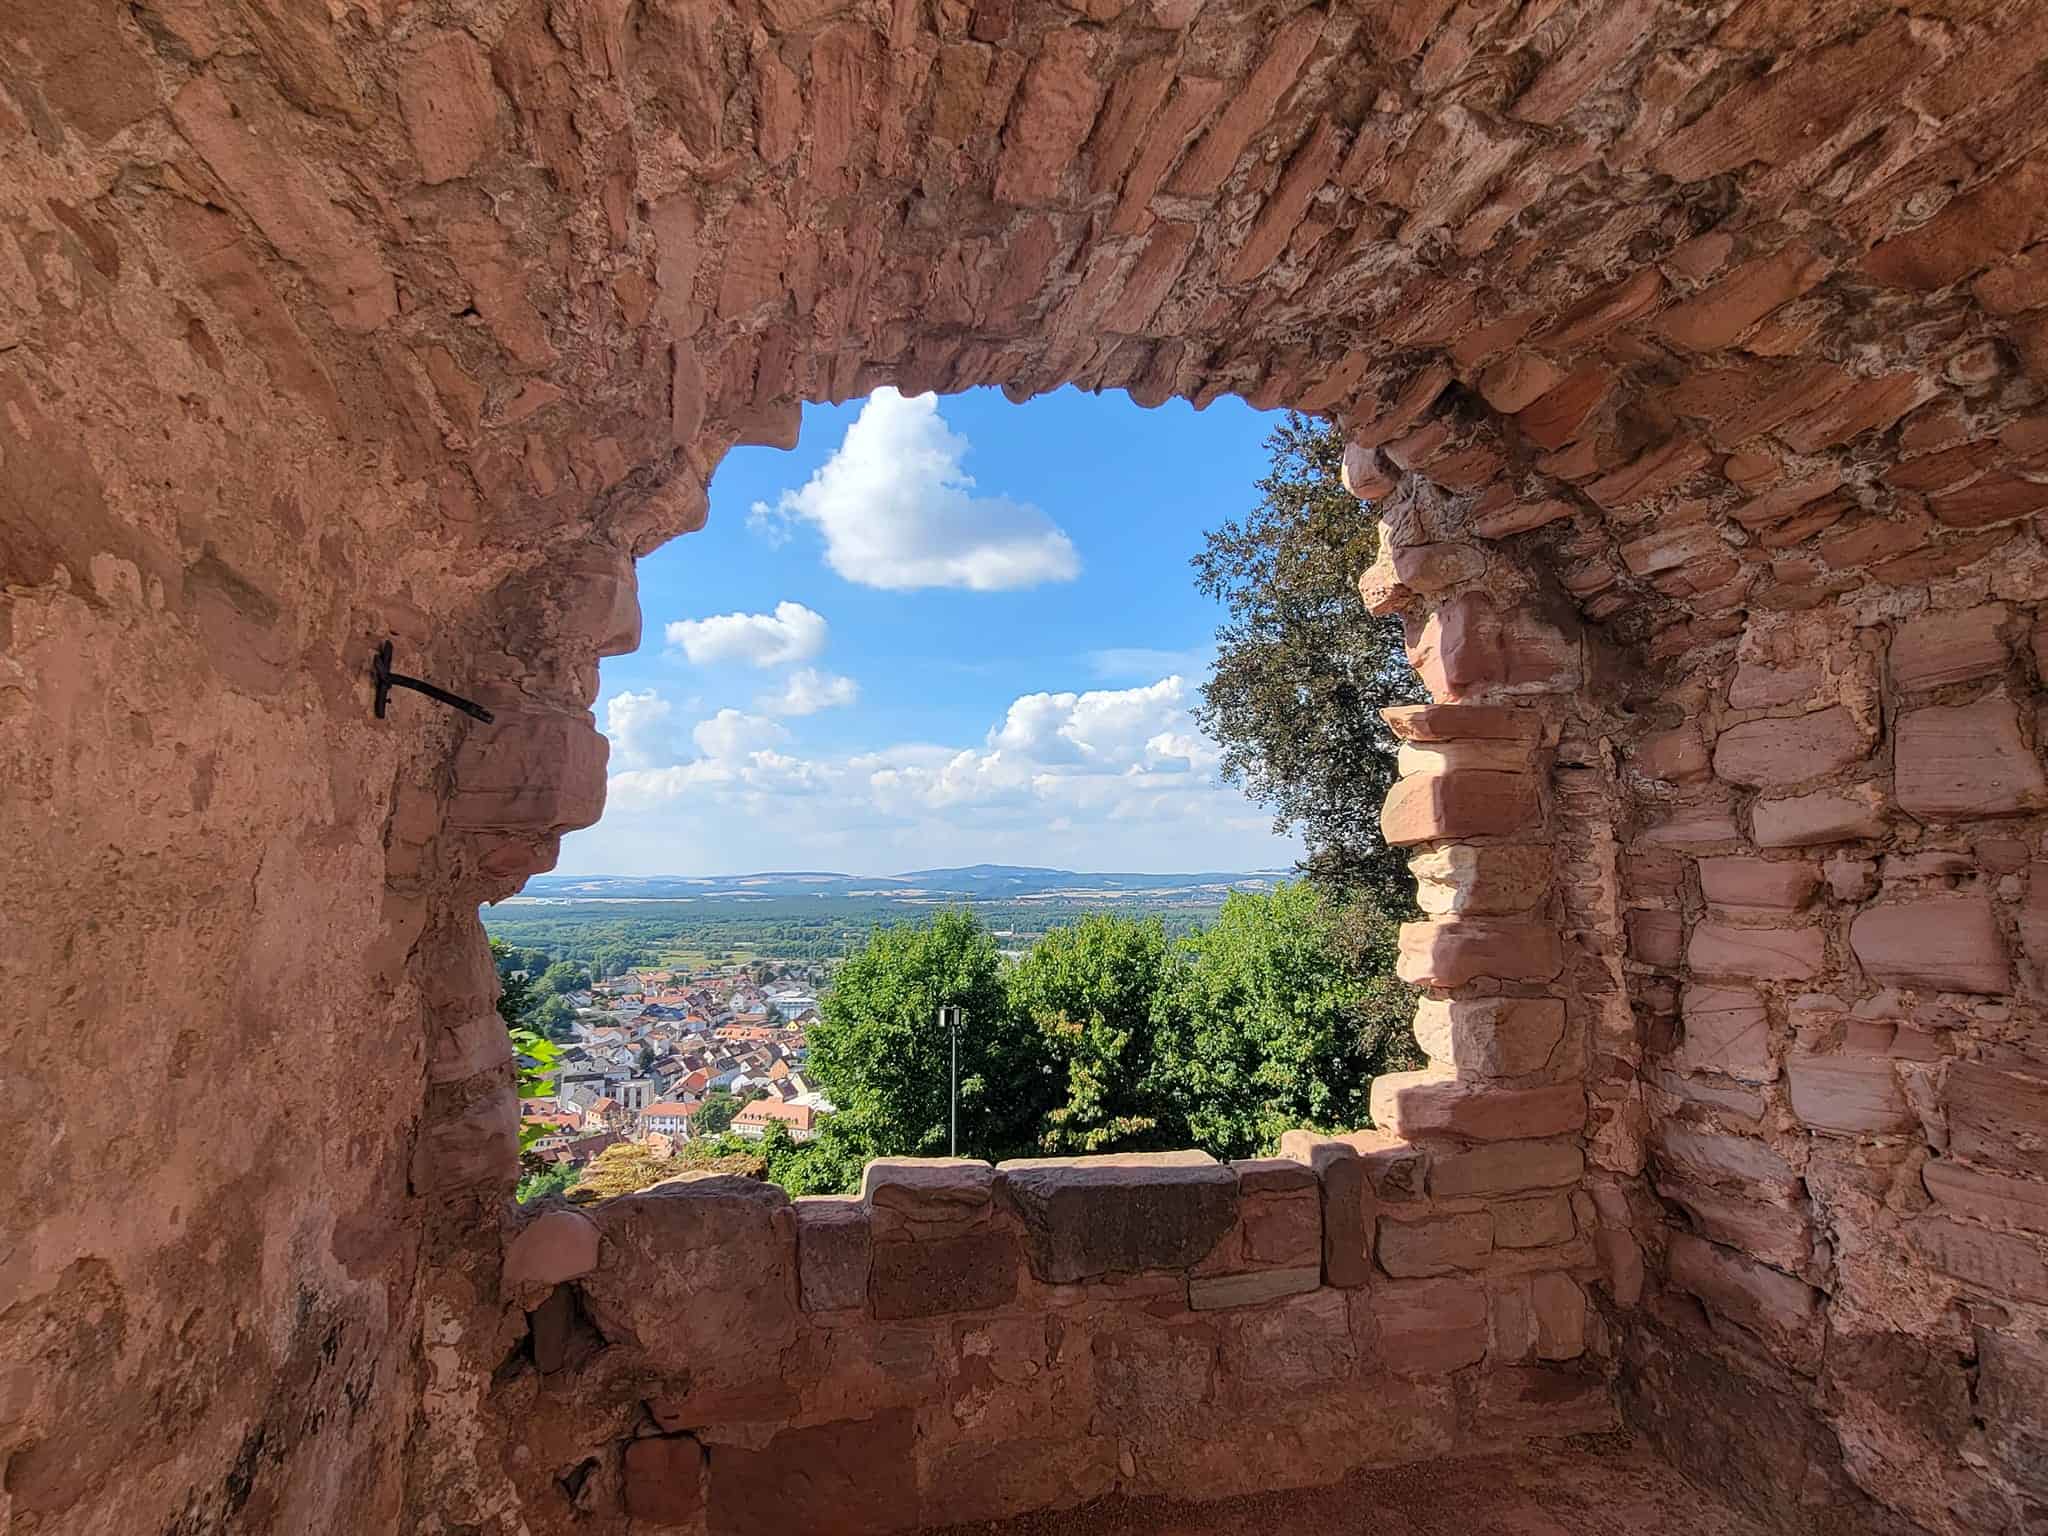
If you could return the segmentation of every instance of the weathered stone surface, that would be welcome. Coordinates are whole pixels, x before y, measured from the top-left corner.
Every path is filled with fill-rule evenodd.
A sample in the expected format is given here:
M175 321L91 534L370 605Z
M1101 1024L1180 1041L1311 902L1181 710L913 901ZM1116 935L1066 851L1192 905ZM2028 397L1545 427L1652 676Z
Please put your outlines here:
M688 1524L699 1516L704 1505L705 1459L702 1444L690 1435L648 1436L629 1441L623 1455L623 1482L626 1511L633 1520L671 1526Z
M1566 1025L1565 1004L1560 998L1496 998L1456 1000L1424 998L1418 1001L1414 1027L1417 1042L1434 1063L1453 1066L1460 1077L1516 1077L1544 1070L1562 1039Z
M1779 1200L1790 1200L1800 1192L1800 1178L1790 1165L1766 1143L1749 1137L1718 1134L1665 1121L1656 1128L1655 1147L1660 1160L1708 1186L1726 1189L1752 1188Z
M1794 1057L1786 1064L1786 1083L1793 1112L1811 1129L1849 1134L1897 1133L1917 1129L1919 1120L1905 1100L1889 1059L1880 1057L1840 1056L1836 1057Z
M1433 1158L1429 1172L1429 1193L1441 1199L1500 1194L1547 1187L1566 1187L1576 1184L1585 1168L1584 1152L1574 1140L1501 1141Z
M1370 1102L1375 1122L1404 1138L1451 1137L1480 1142L1537 1139L1573 1132L1585 1123L1585 1092L1577 1082L1537 1088L1505 1088L1457 1077L1433 1068L1418 1072L1381 1074L1374 1080Z
M1493 1247L1493 1218L1488 1212L1474 1212L1408 1221L1382 1216L1378 1224L1376 1254L1381 1269L1397 1278L1432 1277L1479 1268Z
M2010 655L2000 632L2011 614L2002 604L1988 604L1968 609L1927 615L1903 625L1890 646L1889 662L1894 685L1903 690L1934 688L2004 671Z
M1765 848L1806 846L1849 841L1882 836L1886 823L1882 796L1871 786L1857 786L1845 791L1817 791L1811 794L1758 801L1752 811L1756 843Z
M1818 886L1819 875L1813 864L1798 860L1768 860L1740 857L1701 858L1698 867L1703 896L1713 905L1757 913L1798 911L1804 907Z
M919 1240L878 1240L873 1244L870 1275L870 1302L876 1318L907 1319L986 1310L1003 1305L1016 1295L1024 1255L1017 1234L999 1226Z
M1491 1207L1494 1223L1494 1243L1497 1248L1550 1248L1570 1241L1577 1232L1570 1201L1563 1193L1496 1201Z
M1564 1361L1577 1358L1584 1353L1586 1341L1586 1302L1583 1294L1571 1277L1557 1273L1542 1273L1532 1279L1532 1294L1537 1328L1536 1353L1539 1359L1547 1361Z
M1407 742L1453 742L1478 739L1535 741L1543 733L1543 717L1534 710L1507 705L1442 704L1398 705L1381 710L1381 715L1397 738Z
M1283 1133L1280 1155L1308 1166L1315 1174L1321 1190L1322 1280L1328 1286L1349 1288L1365 1284L1371 1273L1371 1250L1379 1203L1354 1138L1325 1137L1309 1131L1299 1130Z
M1942 1100L1949 1124L1949 1148L1953 1154L1989 1168L2048 1177L2048 1071L2024 1072L2003 1071L1976 1062L1957 1062L1949 1069Z
M1733 1247L1766 1264L1789 1273L1804 1274L1813 1262L1814 1250L1812 1217L1803 1203L1791 1207L1723 1191L1682 1179L1659 1179L1656 1192L1682 1208L1700 1235L1717 1244Z
M1986 1229L1927 1214L1908 1223L1906 1230L1911 1245L1927 1262L1981 1295L2048 1305L2048 1244L2037 1238Z
M1488 1349L1488 1299L1484 1285L1474 1280L1448 1278L1399 1281L1375 1286L1370 1294L1382 1362L1396 1375L1418 1377L1445 1375L1483 1359Z
M1014 1160L997 1165L1002 1194L1022 1218L1031 1270L1042 1282L1067 1283L1117 1272L1185 1268L1209 1253L1237 1216L1237 1177L1203 1152L1134 1153L1095 1157Z
M805 1196L794 1200L801 1305L806 1312L829 1311L864 1306L868 1296L872 1238L868 1209L859 1198L839 1196Z
M1549 889L1552 854L1545 846L1447 844L1413 854L1408 867L1417 880L1417 903L1428 914L1510 915L1530 910L1543 900Z
M443 30L426 33L400 75L399 108L420 164L422 179L432 185L466 174L494 139L499 98L490 80L489 65L467 33Z
M1402 924L1397 974L1411 984L1452 988L1481 976L1506 981L1549 981L1562 969L1563 959L1557 933L1547 925L1482 918L1461 917L1440 921Z
M1990 902L1975 895L1931 897L1862 911L1850 924L1848 940L1858 962L1872 978L1884 984L1976 993L1998 993L2008 990L2010 967Z
M860 1197L867 1205L907 1221L946 1222L976 1219L992 1202L996 1178L995 1168L983 1160L960 1158L890 1158L873 1159L864 1167Z
M1977 1223L2019 1228L2038 1234L2048 1234L2048 1182L1985 1172L1945 1158L1930 1159L1921 1170L1926 1189L1945 1214Z
M1310 1264L1291 1268L1271 1268L1238 1274L1197 1276L1189 1280L1188 1303L1191 1310L1202 1311L1268 1303L1281 1297L1314 1291L1321 1285L1321 1265Z
M1397 780L1381 812L1381 831L1389 845L1402 846L1442 839L1516 833L1535 824L1539 816L1534 779L1529 774L1479 770L1464 770L1414 775Z
M1695 924L1688 941L1686 961L1696 975L1767 980L1806 980L1819 973L1825 952L1825 933L1821 928L1747 927L1708 919Z
M919 1506L914 1454L914 1415L907 1409L896 1409L870 1417L781 1430L764 1444L718 1443L709 1462L708 1528L738 1536L770 1536L793 1529L893 1530L917 1525ZM804 1469L801 1477L789 1476L792 1466Z
M502 1281L505 1290L513 1295L538 1287L548 1287L584 1276L596 1268L599 1261L599 1235L597 1227L584 1213L560 1209L545 1211L521 1229L507 1246Z
M1681 1007L1684 1029L1683 1041L1675 1059L1685 1070L1718 1072L1751 1082L1773 1081L1778 1070L1772 1055L1769 1023L1762 996L1750 988L1692 984L1685 987Z
M1718 777L1733 783L1756 786L1784 787L1834 773L1861 759L1868 747L1861 727L1845 707L1836 706L1806 716L1754 720L1722 732L1716 743L1713 766Z
M1804 1283L1728 1249L1689 1234L1674 1234L1669 1245L1668 1274L1673 1285L1697 1297L1715 1313L1751 1332L1795 1367L1809 1373L1818 1365L1822 1327L1818 1293Z
M1995 694L1969 704L1932 707L1906 712L1898 722L1896 747L1896 794L1899 805L1914 816L1930 819L2009 815L2048 807L2048 778L2020 735L2017 705L2003 695Z

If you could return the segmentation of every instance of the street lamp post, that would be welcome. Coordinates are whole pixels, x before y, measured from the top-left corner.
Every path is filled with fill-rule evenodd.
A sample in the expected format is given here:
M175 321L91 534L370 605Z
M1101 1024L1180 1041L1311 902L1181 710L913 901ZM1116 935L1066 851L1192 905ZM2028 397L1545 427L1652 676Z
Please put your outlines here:
M957 1134L959 1029L962 1010L956 1005L940 1005L939 1021L942 1028L949 1030L951 1041L951 1080L949 1100L949 1155L958 1157L958 1141Z

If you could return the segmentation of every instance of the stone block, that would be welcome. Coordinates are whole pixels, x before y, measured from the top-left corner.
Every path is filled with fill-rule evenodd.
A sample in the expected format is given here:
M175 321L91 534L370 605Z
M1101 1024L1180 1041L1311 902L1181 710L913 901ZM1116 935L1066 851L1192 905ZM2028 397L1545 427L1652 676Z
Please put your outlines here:
M1895 750L1895 796L1901 808L1922 819L1941 820L2020 814L2048 807L2048 781L2037 758L2021 736L2017 705L2001 693L1966 704L1928 707L1903 713L1897 724Z
M1645 1273L1641 1246L1629 1230L1603 1226L1594 1233L1594 1246L1604 1282L1615 1304L1622 1308L1635 1308L1641 1299Z
M1431 1070L1379 1075L1371 1086L1371 1110L1376 1123L1404 1139L1451 1137L1468 1141L1533 1140L1575 1132L1586 1122L1585 1088L1576 1082L1529 1088L1503 1088Z
M628 1442L623 1455L623 1494L627 1514L633 1521L658 1526L689 1525L699 1517L704 1506L706 1460L702 1445L691 1435L644 1436Z
M1411 775L1397 781L1389 792L1380 816L1382 834L1389 845L1401 846L1452 838L1511 834L1529 829L1540 820L1534 780L1529 774L1476 770Z
M498 1185L509 1190L518 1173L518 1101L508 1080L499 1089L484 1093L461 1110L429 1117L423 1124L414 1147L411 1178L413 1189L420 1194L439 1194L482 1185Z
M1453 771L1473 770L1525 774L1536 768L1536 743L1524 738L1492 739L1478 738L1438 742L1402 742L1396 752L1396 772L1402 776L1446 773Z
M1753 720L1731 728L1718 736L1714 754L1714 772L1725 781L1749 786L1785 787L1839 771L1862 758L1870 745L1864 729L1845 706L1837 705L1805 716Z
M1568 1275L1551 1272L1532 1276L1531 1296L1536 1322L1536 1355L1541 1360L1554 1362L1575 1359L1584 1353L1586 1338L1586 1301L1579 1287Z
M1497 1248L1526 1248L1549 1247L1568 1242L1578 1234L1569 1197L1561 1193L1497 1201L1490 1207L1494 1220L1494 1243Z
M1238 1179L1238 1226L1242 1242L1242 1263L1254 1267L1292 1267L1321 1263L1323 1242L1320 1183L1309 1169L1288 1159L1242 1161L1231 1166Z
M1818 888L1819 874L1813 863L1802 860L1765 860L1752 857L1712 857L1700 859L1698 866L1703 896L1712 905L1744 913L1795 912L1804 908Z
M1697 724L1689 722L1683 726L1645 736L1635 746L1630 755L1631 766L1644 777L1672 783L1689 784L1703 782L1711 776L1710 756Z
M1962 610L1940 611L1922 615L1902 625L1892 642L1888 657L1894 685L1902 691L1940 687L2002 672L2009 661L2009 650L1999 631L2011 614L2004 605L1993 603Z
M992 1165L977 1159L892 1157L872 1160L864 1167L860 1197L876 1214L877 1231L893 1232L905 1228L970 1226L986 1220L992 1205L996 1174Z
M864 1306L868 1298L872 1240L870 1214L865 1202L854 1196L806 1196L794 1200L801 1305L806 1312L835 1311Z
M533 1290L580 1278L596 1269L599 1261L599 1233L595 1222L579 1211L556 1209L541 1213L519 1230L507 1245L501 1284L506 1295L516 1297Z
M1655 1147L1660 1163L1678 1169L1704 1184L1722 1188L1748 1186L1782 1202L1796 1198L1802 1188L1799 1176L1768 1144L1750 1137L1718 1134L1666 1121L1655 1126Z
M915 1414L899 1408L870 1417L781 1430L763 1443L720 1442L710 1462L708 1528L722 1536L785 1536L798 1531L887 1531L913 1528L921 1523L915 1448Z
M1503 1194L1538 1188L1560 1188L1575 1185L1584 1172L1584 1155L1576 1140L1501 1141L1434 1158L1428 1175L1430 1194L1440 1199Z
M1978 1223L2017 1228L2048 1236L2048 1183L1985 1172L1945 1158L1930 1159L1921 1169L1924 1186L1944 1214Z
M1481 1442L1511 1439L1519 1442L1531 1436L1554 1437L1609 1431L1617 1426L1617 1412L1605 1373L1555 1362L1525 1366L1503 1366L1477 1374L1466 1410L1471 1434Z
M1011 1160L997 1166L998 1185L1024 1224L1026 1253L1035 1276L1046 1283L1069 1283L1116 1273L1189 1267L1208 1255L1237 1217L1237 1176L1203 1152L1187 1151L1052 1159Z
M1755 1334L1775 1355L1803 1374L1812 1374L1819 1364L1823 1327L1819 1293L1800 1280L1691 1234L1673 1234L1667 1250L1669 1283L1706 1304L1712 1312Z
M1434 1277L1480 1268L1493 1248L1493 1219L1490 1212L1480 1211L1402 1221L1382 1215L1378 1222L1376 1253L1381 1270L1397 1278Z
M1745 927L1707 919L1695 924L1687 949L1687 963L1695 975L1781 981L1808 980L1820 972L1825 952L1825 933L1817 927Z
M1742 834L1725 799L1716 799L1678 806L1638 834L1634 845L1648 849L1694 850L1739 841Z
M1684 1070L1716 1072L1751 1082L1775 1080L1779 1070L1772 1056L1770 1029L1762 996L1753 989L1695 983L1685 986L1680 1006L1685 1034L1674 1059Z
M585 1210L603 1234L604 1264L578 1282L585 1308L605 1340L638 1345L654 1368L686 1369L694 1395L754 1386L760 1372L748 1363L787 1347L797 1335L795 1227L787 1196L780 1188L746 1177L692 1172L641 1191L594 1204Z
M446 826L459 831L556 834L593 825L602 813L609 745L586 712L571 713L494 702L495 725L466 731L455 757L452 789L443 812Z
M1917 1131L1920 1121L1905 1100L1889 1059L1884 1057L1845 1055L1825 1057L1794 1057L1786 1064L1786 1082L1793 1111L1810 1129L1854 1135Z
M1972 1062L1955 1062L1950 1067L1941 1098L1949 1126L1949 1151L1955 1156L1992 1168L2048 1178L2048 1070L2022 1074Z
M1550 888L1552 856L1549 846L1446 844L1413 854L1408 867L1417 880L1417 901L1424 912L1433 915L1511 915L1531 910L1544 900Z
M1386 707L1380 714L1398 740L1406 742L1451 742L1474 739L1535 741L1544 734L1544 719L1537 711L1512 705L1484 704L1429 703Z
M1455 988L1481 976L1503 981L1550 981L1564 968L1561 942L1555 927L1547 923L1464 917L1401 925L1397 969L1400 979L1414 985Z
M2018 1328L2007 1331L1981 1326L1974 1331L1978 1364L1973 1402L1974 1416L1982 1422L1991 1455L2004 1475L2039 1508L2048 1508L2048 1343L2035 1331Z
M1711 1074L1696 1075L1652 1067L1645 1074L1645 1080L1660 1090L1686 1103L1698 1105L1754 1122L1760 1122L1765 1110L1764 1096L1756 1089L1744 1086L1722 1076Z
M1003 1225L991 1224L972 1230L936 1237L882 1239L878 1233L871 1250L870 1298L875 1317L887 1320L911 1319L994 1309L1015 1300L1024 1253L1017 1234Z
M1452 1000L1425 997L1418 1000L1414 1024L1415 1039L1434 1064L1451 1066L1461 1078L1516 1077L1544 1071L1562 1040L1567 1020L1563 999L1502 997Z
M1445 601L1420 622L1408 622L1406 640L1411 662L1436 701L1456 701L1487 688L1506 688L1524 691L1568 691L1579 679L1578 644L1527 609L1515 608L1504 614L1487 594L1467 591Z
M1804 1201L1789 1206L1714 1189L1685 1179L1659 1178L1655 1187L1661 1197L1682 1207L1700 1235L1718 1244L1735 1248L1764 1263L1793 1274L1805 1274L1814 1259L1812 1214Z
M1679 912L1657 908L1634 908L1626 914L1629 958L1644 965L1674 969L1680 963L1684 940L1683 916Z
M1196 1276L1189 1281L1188 1303L1191 1310L1203 1311L1266 1303L1282 1297L1314 1291L1321 1285L1321 1266L1312 1264L1293 1268L1274 1268L1229 1275Z
M1370 1293L1382 1364L1396 1375L1413 1378L1447 1375L1486 1357L1489 1339L1489 1309L1486 1289L1480 1281L1458 1278L1397 1280L1374 1287Z
M1319 1185L1323 1283L1336 1287L1354 1287L1365 1284L1371 1273L1370 1249L1378 1207L1377 1195L1368 1178L1367 1169L1352 1138L1324 1137L1308 1130L1284 1132L1280 1148L1282 1157L1303 1164L1313 1172Z
M1976 1291L1996 1298L2048 1305L2048 1244L2035 1237L1992 1231L1932 1214L1910 1220L1905 1229L1911 1245L1927 1262Z
M1982 896L1952 895L1931 897L1870 909L1858 914L1849 927L1850 947L1867 974L1882 985L1995 995L2009 990L2010 967L1990 901Z
M1822 845L1884 836L1886 821L1882 794L1873 786L1861 785L1838 791L1819 791L1811 794L1758 801L1753 808L1754 838L1759 847L1769 848Z

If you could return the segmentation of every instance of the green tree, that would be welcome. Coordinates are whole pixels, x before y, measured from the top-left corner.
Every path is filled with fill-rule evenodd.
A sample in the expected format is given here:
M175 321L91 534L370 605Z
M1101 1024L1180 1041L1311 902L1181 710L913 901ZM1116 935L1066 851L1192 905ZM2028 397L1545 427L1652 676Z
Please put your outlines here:
M1174 994L1162 1010L1161 1074L1184 1111L1195 1143L1219 1157L1243 1157L1270 1149L1282 1131L1299 1126L1349 1130L1370 1124L1368 1100L1373 1075L1419 1064L1410 1026L1413 992L1392 975L1397 924L1363 903L1342 908L1305 880L1280 886L1268 894L1232 893L1213 927L1181 942L1185 963L1175 974Z
M1032 1151L1057 1088L1035 1026L1015 1019L1008 1006L996 942L970 911L948 911L921 925L878 928L841 967L820 1006L821 1020L809 1032L810 1066L847 1125L840 1134L862 1143L869 1155L935 1155L947 1151L951 1036L937 1021L941 1004L958 1005L965 1014L959 1034L959 1134L962 1154L999 1158Z
M519 962L518 953L496 939L490 939L490 949L501 986L496 1008L508 1029L519 1028L532 1001L529 981Z
M533 983L534 989L543 996L560 996L589 988L590 977L586 968L570 960L561 960L548 965Z
M1038 1145L1048 1156L1184 1146L1188 1125L1157 1074L1154 1047L1160 1006L1166 997L1174 957L1160 920L1091 912L1073 926L1051 928L1007 976L1011 1011L1037 1029L1043 1050L1065 1095L1044 1117Z
M701 1107L691 1121L692 1135L699 1137L713 1137L721 1135L728 1130L743 1102L724 1090L716 1090L706 1095Z
M576 1011L561 995L550 995L541 998L529 1008L526 1022L552 1040L565 1041L572 1038Z
M1226 607L1215 664L1196 715L1204 731L1222 747L1222 774L1274 812L1276 830L1299 828L1308 847L1303 872L1332 891L1370 891L1386 911L1409 911L1413 897L1403 858L1379 837L1378 815L1394 776L1396 745L1378 710L1426 697L1403 651L1400 621L1367 614L1354 585L1377 551L1376 520L1341 484L1342 435L1337 428L1289 413L1266 441L1272 470L1256 485L1263 499L1249 515L1212 531L1194 562L1197 588Z

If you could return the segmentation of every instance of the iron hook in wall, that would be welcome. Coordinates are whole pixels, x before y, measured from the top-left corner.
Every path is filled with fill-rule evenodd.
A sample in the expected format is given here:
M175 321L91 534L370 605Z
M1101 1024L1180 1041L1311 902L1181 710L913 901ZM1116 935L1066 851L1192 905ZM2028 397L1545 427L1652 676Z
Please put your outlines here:
M392 671L393 642L387 640L379 646L373 659L372 673L375 691L374 712L377 719L385 719L390 691L395 687L411 689L458 710L485 724L493 723L493 713L482 706L420 679Z

